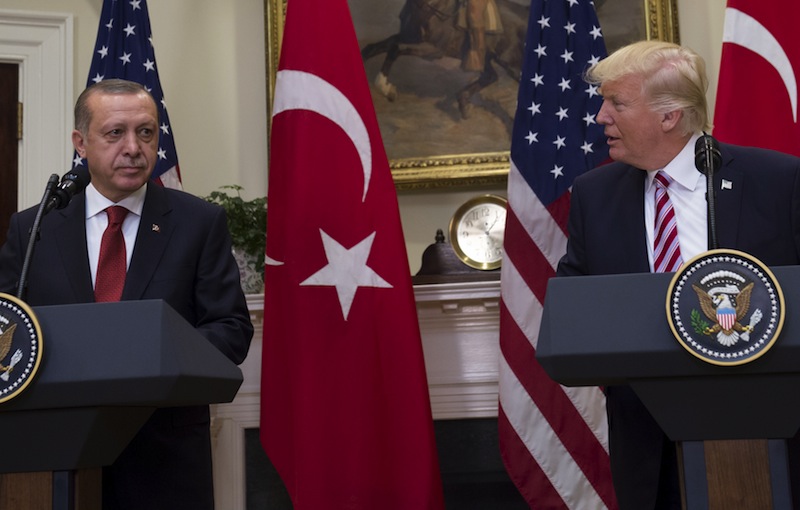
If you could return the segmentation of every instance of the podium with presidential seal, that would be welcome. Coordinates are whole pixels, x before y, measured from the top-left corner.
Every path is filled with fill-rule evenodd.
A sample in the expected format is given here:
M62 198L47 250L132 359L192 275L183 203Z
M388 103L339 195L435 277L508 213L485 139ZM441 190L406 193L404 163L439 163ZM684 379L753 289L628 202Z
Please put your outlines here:
M685 508L792 508L792 472L787 442L800 431L800 319L792 315L800 302L800 267L767 267L749 255L731 250L710 250L687 262L677 273L653 273L555 278L549 281L536 357L552 379L566 386L630 385L666 434L680 445L681 489ZM575 321L576 310L580 311L582 320Z
M0 508L42 508L87 510L100 508L99 468L112 463L157 408L231 402L243 381L240 369L206 340L164 301L153 300L29 307L19 299L1 293L0 298L0 436L3 446L0 462Z

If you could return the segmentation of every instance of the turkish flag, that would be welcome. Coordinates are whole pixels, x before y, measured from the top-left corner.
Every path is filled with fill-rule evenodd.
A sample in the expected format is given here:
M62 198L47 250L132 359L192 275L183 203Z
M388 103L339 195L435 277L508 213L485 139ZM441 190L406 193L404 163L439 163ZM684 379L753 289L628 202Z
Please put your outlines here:
M395 189L382 141L346 0L290 0L288 6L273 109L269 174L260 437L265 450L287 487L296 509L442 509L443 500L420 334Z
M795 0L728 0L725 18L721 64L714 121L714 136L721 141L742 145L764 147L800 156L800 128L798 124L798 71L800 67L800 39L797 28L797 21L800 17L800 3Z

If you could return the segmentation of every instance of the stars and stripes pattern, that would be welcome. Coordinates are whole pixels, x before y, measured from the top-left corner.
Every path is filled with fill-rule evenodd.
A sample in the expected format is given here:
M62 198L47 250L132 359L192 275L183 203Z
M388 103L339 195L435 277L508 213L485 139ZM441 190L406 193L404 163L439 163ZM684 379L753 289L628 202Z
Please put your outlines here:
M655 202L655 219L654 230L655 234L654 255L654 272L674 272L678 270L683 262L679 244L677 223L673 205L668 193L668 188L673 181L671 177L664 172L659 171L654 178Z
M596 115L603 101L596 86L586 84L582 78L585 69L607 55L601 29L591 0L536 0L532 1L511 149L511 165L508 184L509 208L504 245L500 329L500 396L498 419L501 452L508 473L532 508L617 508L611 483L604 398L600 388L565 388L552 381L537 362L535 356L547 280L555 274L558 261L566 251L569 191L575 177L607 159L608 150Z
M105 79L118 78L137 82L143 85L155 98L158 109L160 129L159 138L158 158L152 177L164 186L178 189L182 188L176 148L157 68L152 34L146 0L104 0L92 61L86 87ZM75 153L73 167L85 165L85 161Z
M729 308L723 308L717 309L716 314L717 319L721 326L724 331L730 331L732 330L737 318L737 315L735 309L727 307Z

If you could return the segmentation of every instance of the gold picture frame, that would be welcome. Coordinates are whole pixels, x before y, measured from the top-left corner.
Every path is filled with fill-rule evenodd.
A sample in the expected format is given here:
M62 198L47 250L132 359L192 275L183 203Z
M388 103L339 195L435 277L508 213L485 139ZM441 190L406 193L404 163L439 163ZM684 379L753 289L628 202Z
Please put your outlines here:
M397 190L414 190L440 188L460 188L472 186L486 186L501 185L507 178L510 162L509 150L491 150L479 152L428 155L416 154L393 157L390 143L384 139L392 173ZM606 37L609 51L643 37L679 43L677 0L610 0L603 2L595 0L602 25L604 20L603 6L609 6L608 23L602 26L605 33L608 26L619 25L627 32L615 38L616 46ZM274 97L274 86L280 51L287 0L264 0L268 114L271 120L271 110ZM373 7L375 2L389 0L349 0L357 33L359 29L353 4L362 1ZM629 22L631 16L635 17L634 23ZM625 19L616 20L619 15ZM382 114L378 111L379 121ZM635 21L640 18L638 25Z

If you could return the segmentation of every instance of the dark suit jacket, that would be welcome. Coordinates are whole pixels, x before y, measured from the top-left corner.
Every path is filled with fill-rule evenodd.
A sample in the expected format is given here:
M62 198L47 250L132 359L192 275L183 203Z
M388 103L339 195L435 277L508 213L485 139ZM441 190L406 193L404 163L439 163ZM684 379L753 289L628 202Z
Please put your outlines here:
M800 264L800 159L771 151L721 144L722 167L715 175L718 247L738 250L751 254L769 266ZM557 274L561 276L649 272L644 215L644 196L645 172L626 164L613 163L590 171L576 179L572 190L567 253L559 263ZM657 502L660 481L663 485L662 452L666 437L641 403L627 387L607 388L612 475L621 509L661 508Z
M140 224L121 300L163 299L233 362L240 364L247 354L253 330L244 296L240 286L238 268L231 254L231 243L224 210L186 193L149 184ZM104 508L213 508L209 415L208 406L158 409L112 466L103 472ZM42 219L40 236L30 267L25 301L32 306L94 302L86 242L85 219L85 194L79 194L64 210L54 210ZM12 216L7 242L0 250L0 291L15 295L30 230L36 211L32 208Z

